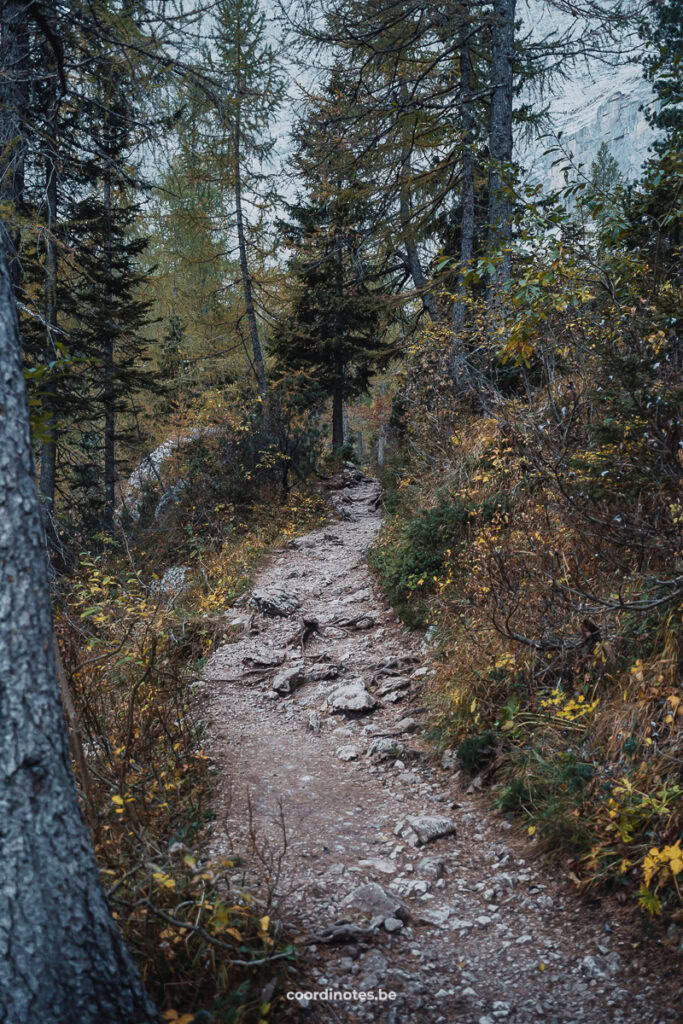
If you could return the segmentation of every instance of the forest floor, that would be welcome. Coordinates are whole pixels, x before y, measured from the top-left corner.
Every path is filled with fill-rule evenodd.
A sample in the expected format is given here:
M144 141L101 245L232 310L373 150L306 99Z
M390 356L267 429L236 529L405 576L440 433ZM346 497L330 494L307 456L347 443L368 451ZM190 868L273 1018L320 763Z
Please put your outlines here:
M240 612L230 612L237 639L217 649L203 671L202 699L209 725L207 748L218 772L213 854L251 849L257 854L260 890L270 887L274 913L298 938L301 958L290 988L310 995L299 1003L280 990L293 1018L311 1021L381 1021L387 1024L478 1024L543 1022L547 1024L641 1024L678 1020L681 992L674 951L656 942L617 903L583 901L560 871L535 858L534 842L494 812L480 793L467 793L469 781L438 760L422 733L428 718L430 651L421 634L405 630L377 592L365 556L381 524L379 484L346 469L346 486L333 496L342 520L295 541L269 558Z

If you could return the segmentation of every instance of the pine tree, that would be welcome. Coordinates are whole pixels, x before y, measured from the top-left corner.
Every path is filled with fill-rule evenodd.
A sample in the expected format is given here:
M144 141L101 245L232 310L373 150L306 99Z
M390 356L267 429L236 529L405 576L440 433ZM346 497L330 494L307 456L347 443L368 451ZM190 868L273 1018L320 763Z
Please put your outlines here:
M113 526L119 445L132 437L121 425L121 415L130 409L135 393L160 386L156 373L144 366L146 341L142 332L149 321L150 302L139 298L140 289L149 272L140 261L147 247L147 239L135 236L134 228L140 209L130 194L131 187L121 173L130 147L129 137L132 114L122 83L114 76L97 86L105 95L95 93L88 117L92 148L98 157L85 162L82 170L86 196L69 205L72 244L76 253L76 274L72 282L72 311L78 326L70 332L71 346L85 359L86 371L82 376L80 428L88 437L88 450L77 470L81 483L89 492L88 504L91 516L94 508L91 481L103 479L103 485L97 487L100 523L107 531ZM100 435L95 459L92 442L94 431Z
M373 372L387 363L393 350L384 339L377 290L367 283L369 269L362 252L361 204L333 199L328 202L310 199L288 207L293 220L284 226L288 243L296 252L290 263L295 282L291 314L279 327L272 340L272 349L282 371L296 371L303 375L303 388L312 404L324 394L332 398L332 448L338 452L344 444L343 415L344 402L365 392Z

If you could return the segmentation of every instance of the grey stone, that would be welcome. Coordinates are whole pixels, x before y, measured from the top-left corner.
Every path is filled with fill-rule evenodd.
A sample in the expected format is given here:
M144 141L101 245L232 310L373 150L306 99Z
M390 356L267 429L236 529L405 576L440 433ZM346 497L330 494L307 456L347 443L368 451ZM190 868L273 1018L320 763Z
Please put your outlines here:
M285 669L277 674L272 683L272 689L283 697L292 694L296 688L306 680L301 666L297 666Z
M397 756L402 750L401 746L394 740L390 738L377 738L372 741L368 750L369 756L384 759Z
M171 595L176 595L187 589L188 584L186 580L187 574L191 572L191 568L187 566L174 566L165 571L160 581L153 582L149 589L153 592Z
M362 748L358 746L349 744L337 748L336 753L336 757L342 761L347 762L358 759L362 752Z
M328 704L334 712L357 711L371 711L377 707L377 701L367 690L361 678L343 684L335 688L328 697Z
M455 835L456 831L456 825L452 820L440 815L409 816L397 827L396 834L407 840L410 844L415 846L422 845L443 837Z
M321 721L320 714L315 711L309 711L307 718L308 729L316 735L320 734L321 726Z
M450 915L450 908L444 907L442 908L421 908L416 914L417 923L439 926L443 926L447 922Z
M243 663L251 666L255 668L270 668L279 666L284 662L286 655L286 650L282 649L274 649L264 645L259 648L258 652L252 655L248 655L243 658Z
M436 879L442 878L445 872L445 861L443 857L437 856L428 856L423 858L416 864L416 869L419 874L427 878Z
M390 677L381 683L377 691L378 696L383 697L396 691L406 690L410 684L409 678L397 676L395 677Z
M359 861L359 866L368 868L386 874L395 874L397 870L395 862L390 860L387 858L367 858Z
M409 917L408 911L404 903L397 897L389 894L378 884L374 882L368 882L356 888L345 900L345 905L361 910L370 915L383 918L392 917L397 918L405 922Z
M305 669L305 680L311 682L315 682L328 680L336 678L339 674L339 665L335 663L325 664L327 663L318 663Z
M253 592L250 603L262 613L271 617L286 617L291 615L300 608L300 602L296 596L282 589L273 589L267 591Z
M403 922L399 919L395 917L389 917L385 918L383 923L384 927L387 932L392 933L399 931L404 927Z
M180 496L187 486L187 482L183 479L179 479L162 495L156 507L154 514L155 521L160 521L170 508L180 500Z

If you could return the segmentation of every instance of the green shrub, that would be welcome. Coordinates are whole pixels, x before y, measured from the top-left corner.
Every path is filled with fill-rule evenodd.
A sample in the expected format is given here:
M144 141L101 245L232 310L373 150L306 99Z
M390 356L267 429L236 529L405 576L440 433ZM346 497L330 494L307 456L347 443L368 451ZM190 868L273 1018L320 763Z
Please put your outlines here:
M476 775L487 767L495 756L497 748L496 734L490 730L482 733L470 735L457 747L456 755L459 763L470 775Z
M434 578L442 573L447 558L455 553L464 542L467 525L475 516L488 522L502 505L501 496L493 495L479 505L441 498L437 505L410 515L407 509L414 506L402 497L396 512L396 521L381 537L379 543L370 551L369 560L370 566L377 575L395 610L407 625L417 627L425 625L427 598L433 587Z

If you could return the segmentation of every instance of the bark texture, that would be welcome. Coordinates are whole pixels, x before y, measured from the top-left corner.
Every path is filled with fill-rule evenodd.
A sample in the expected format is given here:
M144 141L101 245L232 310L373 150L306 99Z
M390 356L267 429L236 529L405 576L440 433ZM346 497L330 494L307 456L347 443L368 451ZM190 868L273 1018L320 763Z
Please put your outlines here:
M237 113L234 137L235 154L234 179L236 224L238 239L239 261L245 307L251 338L254 368L260 397L265 403L267 388L264 358L259 336L258 327L253 299L251 278L248 265L242 203L241 152L241 136L240 117Z
M160 1021L110 913L100 883L90 839L81 816L67 752L67 740L54 653L46 557L31 445L16 309L5 254L0 249L0 865L0 1016L2 1024L145 1024Z
M475 193L473 144L473 123L471 79L471 59L468 45L465 38L460 49L459 59L460 67L461 123L463 137L461 195L461 231L460 264L456 286L456 298L453 310L453 338L449 362L451 376L455 379L462 379L466 372L466 356L462 334L466 318L466 300L467 289L464 277L464 273L472 258L475 226ZM464 28L463 37L467 36Z
M512 203L507 193L508 179L506 168L511 164L513 143L512 128L514 28L516 0L493 0L492 55L492 80L494 89L491 104L491 113L489 139L489 154L491 162L489 178L488 229L488 243L491 250L509 248L512 236ZM511 274L511 255L506 251L498 268L494 289L508 282Z
M56 236L57 214L57 168L55 163L54 114L50 122L49 135L44 148L46 212L44 282L45 302L45 323L46 331L44 361L48 364L57 357L56 339L57 321L57 249ZM53 379L48 386L44 402L47 414L47 421L45 425L45 439L41 445L40 468L40 489L43 500L46 523L46 534L51 545L56 538L53 523L56 476L56 433L57 429L56 414L56 388Z
M112 533L114 526L116 471L116 399L115 376L115 343L113 331L107 330L103 339L103 367L104 453L104 499L103 524L105 529ZM104 260L106 273L107 307L111 310L113 287L112 251L111 225L112 215L111 170L108 166L104 182L104 203L106 214L106 237Z

